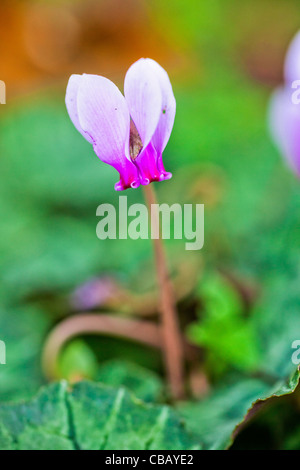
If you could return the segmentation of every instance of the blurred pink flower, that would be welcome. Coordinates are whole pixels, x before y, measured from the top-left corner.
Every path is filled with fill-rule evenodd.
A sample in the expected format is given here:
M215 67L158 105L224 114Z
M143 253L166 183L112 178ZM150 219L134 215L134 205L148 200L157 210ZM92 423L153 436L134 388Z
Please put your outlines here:
M296 174L300 177L300 31L292 42L286 56L285 65L285 82L284 86L275 90L271 98L269 113L269 117L270 127L273 138L279 149L286 159L289 165Z
M176 103L169 78L166 72L158 63L151 59L140 59L131 66L126 74L124 88L125 99L115 84L106 78L94 75L72 75L69 81L66 94L66 106L71 119L77 130L91 143L97 156L104 162L114 167L120 173L120 180L115 186L115 190L123 190L131 187L136 188L141 185L146 185L152 182L170 179L173 175L165 171L162 159L162 154L170 137L174 122L176 110Z
M72 294L70 299L72 307L78 310L83 309L89 310L104 305L107 301L115 296L120 291L116 283L112 278L108 277L102 277L100 278L95 278L88 281L77 288Z

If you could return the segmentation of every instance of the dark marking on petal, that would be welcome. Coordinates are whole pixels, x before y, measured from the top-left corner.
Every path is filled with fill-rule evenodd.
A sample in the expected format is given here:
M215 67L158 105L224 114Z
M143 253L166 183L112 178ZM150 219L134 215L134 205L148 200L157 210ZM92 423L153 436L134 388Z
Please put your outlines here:
M141 151L143 147L143 144L140 136L133 121L131 119L130 124L130 136L129 145L130 155L133 160L137 158Z

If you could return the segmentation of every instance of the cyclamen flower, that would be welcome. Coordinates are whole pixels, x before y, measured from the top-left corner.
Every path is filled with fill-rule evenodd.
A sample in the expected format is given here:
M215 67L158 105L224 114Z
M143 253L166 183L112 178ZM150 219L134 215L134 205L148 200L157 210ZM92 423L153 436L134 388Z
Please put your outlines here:
M166 72L158 63L151 59L140 59L131 66L127 72L125 79L124 90L125 98L114 83L101 76L84 74L71 76L68 85L66 95L66 106L71 119L76 128L92 145L97 156L104 162L114 167L120 173L120 180L115 186L115 190L123 190L131 187L135 188L152 182L170 179L173 175L165 171L162 159L162 154L170 137L174 122L176 110L176 103L169 78Z
M284 86L276 90L271 98L270 109L270 126L272 135L275 142L285 157L289 165L298 176L300 176L300 95L299 91L300 81L300 31L292 42L286 56L285 65L285 82Z

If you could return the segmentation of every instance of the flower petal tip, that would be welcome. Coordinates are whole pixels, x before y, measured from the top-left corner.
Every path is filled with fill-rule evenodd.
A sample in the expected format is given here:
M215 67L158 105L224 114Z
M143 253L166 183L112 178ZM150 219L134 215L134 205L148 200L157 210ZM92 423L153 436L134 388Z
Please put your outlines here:
M141 183L139 182L141 181L133 181L130 185L131 188L135 189L139 187Z
M165 172L160 174L160 179L158 180L162 181L171 179L173 175L171 175L173 174L169 172Z
M149 184L151 183L149 182L151 182L149 178L143 177L141 180L141 184L145 186Z
M114 188L116 192L117 191L123 191L130 188L135 189L136 189L140 186L141 182L139 180L135 180L131 182L131 183L127 185L121 180L120 181L116 183Z

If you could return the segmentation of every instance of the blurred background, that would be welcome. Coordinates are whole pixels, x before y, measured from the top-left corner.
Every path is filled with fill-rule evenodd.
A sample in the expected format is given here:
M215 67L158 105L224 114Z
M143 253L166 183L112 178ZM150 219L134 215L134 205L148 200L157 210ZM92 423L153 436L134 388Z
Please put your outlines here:
M140 57L152 57L168 71L177 101L177 114L173 133L164 154L165 169L174 173L171 181L155 184L161 203L205 203L205 248L199 252L186 252L183 241L169 241L167 245L184 334L200 351L196 364L189 365L191 396L200 397L208 395L231 377L233 381L258 377L270 382L286 377L294 369L291 360L291 341L300 338L300 271L299 267L300 183L288 169L268 136L267 109L271 91L282 82L284 56L289 43L300 25L298 0L188 0L53 0L0 0L0 77L7 85L7 104L0 107L0 213L1 227L0 250L0 338L7 344L7 365L0 368L0 401L13 401L31 396L45 380L40 364L42 346L51 328L63 319L79 311L108 311L154 319L156 315L156 294L150 241L102 241L96 238L96 207L103 202L117 203L119 195L113 189L118 176L114 169L100 162L89 145L74 128L66 112L64 98L68 77L74 73L91 73L107 76L123 90L123 80L128 67ZM61 359L60 376L71 379L86 377L117 385L131 378L143 399L163 400L163 367L160 355L147 348L111 338L83 338L70 342ZM262 414L241 434L235 444L237 448L262 446L272 448L300 448L300 402L296 395ZM125 192L131 202L142 202L142 195L140 189Z

